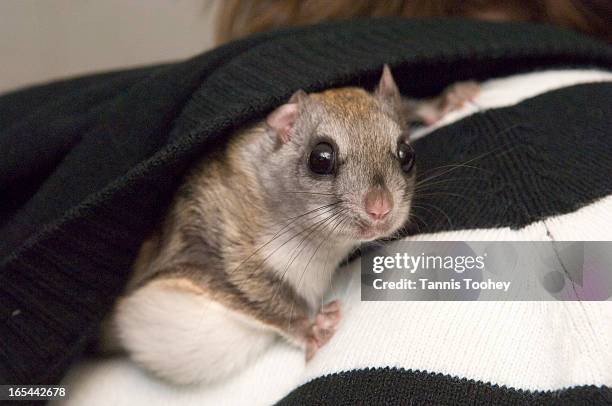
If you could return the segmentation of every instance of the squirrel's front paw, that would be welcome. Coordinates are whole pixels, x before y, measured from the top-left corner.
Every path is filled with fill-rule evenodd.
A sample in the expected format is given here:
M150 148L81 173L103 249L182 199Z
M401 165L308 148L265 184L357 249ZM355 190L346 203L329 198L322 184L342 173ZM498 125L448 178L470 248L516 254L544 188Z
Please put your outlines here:
M314 322L310 328L310 331L306 341L306 361L312 359L318 350L329 341L336 331L338 325L341 318L340 307L340 302L336 300L324 305L316 316Z
M442 104L441 108L443 115L451 111L459 109L467 102L474 100L480 91L480 87L478 83L471 81L461 82L452 85L446 89L442 97Z
M421 103L417 110L417 114L427 126L434 124L443 118L449 112L460 109L467 102L474 100L480 92L480 85L473 81L456 83L446 88L442 94L434 99Z

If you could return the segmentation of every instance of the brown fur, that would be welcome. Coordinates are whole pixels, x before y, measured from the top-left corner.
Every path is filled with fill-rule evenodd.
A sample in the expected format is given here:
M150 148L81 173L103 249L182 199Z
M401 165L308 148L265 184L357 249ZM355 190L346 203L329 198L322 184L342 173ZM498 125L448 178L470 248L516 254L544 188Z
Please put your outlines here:
M405 142L405 124L400 116L403 109L398 91L389 69L385 67L379 86L373 95L359 88L341 88L310 95L299 92L288 103L297 103L299 114L287 139L281 137L265 122L259 122L236 133L224 150L201 161L190 172L176 195L171 209L157 233L143 244L126 296L151 283L161 283L166 288L204 296L230 309L254 319L295 343L306 346L308 357L329 338L325 323L338 316L340 312L320 310L320 301L336 266L359 242L387 236L399 229L408 218L415 179L415 172L404 173L396 157L398 142ZM308 156L313 146L322 141L336 144L337 150L338 172L328 176L315 175L308 167ZM367 192L374 187L386 190L384 196L391 200L392 213L380 223L372 223L364 209ZM265 248L271 243L279 244L270 253ZM286 242L278 239L287 233ZM310 250L303 254L302 244ZM316 265L308 268L314 258Z
M213 160L203 162L192 171L178 194L170 214L171 221L166 221L164 230L145 242L136 265L139 270L135 277L135 286L142 286L152 280L163 278L169 280L186 277L198 286L200 292L234 310L245 313L282 332L300 326L306 329L310 312L306 303L290 286L259 265L264 259L258 254L248 257L258 249L254 236L264 227L265 209L263 200L253 173L245 169L241 156L243 150L262 129L255 127L246 130L234 137L224 154ZM153 254L155 259L144 258ZM154 249L162 249L154 254Z

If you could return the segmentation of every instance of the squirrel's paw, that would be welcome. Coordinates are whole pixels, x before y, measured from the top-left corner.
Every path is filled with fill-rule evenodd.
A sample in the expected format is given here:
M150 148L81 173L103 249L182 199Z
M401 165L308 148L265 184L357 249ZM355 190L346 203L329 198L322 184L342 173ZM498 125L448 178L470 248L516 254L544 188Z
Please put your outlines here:
M310 333L307 338L306 343L306 361L312 359L318 350L329 341L336 331L338 325L341 318L340 307L340 302L336 300L323 306L315 318L315 320L310 329Z

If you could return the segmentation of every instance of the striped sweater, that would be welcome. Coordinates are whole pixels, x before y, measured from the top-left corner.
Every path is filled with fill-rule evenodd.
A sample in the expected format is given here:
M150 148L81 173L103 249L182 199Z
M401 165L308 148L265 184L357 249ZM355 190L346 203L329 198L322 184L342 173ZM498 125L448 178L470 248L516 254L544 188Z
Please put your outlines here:
M190 163L223 141L233 129L264 114L299 88L313 91L345 85L372 86L383 63L390 63L403 94L413 97L433 95L452 82L469 79L484 80L483 91L475 103L449 115L441 122L414 134L420 172L477 158L478 171L458 168L434 193L416 197L414 215L418 220L405 240L525 240L529 241L611 240L612 146L610 139L612 79L612 48L570 32L529 24L494 24L456 20L415 21L384 19L364 20L262 34L223 47L181 63L85 77L5 95L0 100L0 383L58 383L62 378L72 391L69 404L331 404L606 404L612 402L612 307L606 302L361 302L357 259L340 270L331 295L344 301L345 317L337 334L306 367L300 353L280 342L239 375L218 386L176 389L152 379L125 360L84 361L67 371L95 333L97 325L122 288L138 245L163 213L178 180Z

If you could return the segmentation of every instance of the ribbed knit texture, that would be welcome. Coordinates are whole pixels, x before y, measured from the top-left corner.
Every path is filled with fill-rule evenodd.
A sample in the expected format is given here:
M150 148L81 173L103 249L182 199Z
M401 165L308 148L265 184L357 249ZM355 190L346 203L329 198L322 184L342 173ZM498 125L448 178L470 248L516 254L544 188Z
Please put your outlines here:
M344 316L338 331L310 363L305 365L301 351L280 341L242 370L217 385L202 385L186 388L173 388L148 375L127 358L102 359L88 358L74 367L63 384L70 387L70 399L66 406L89 405L93 406L146 404L151 405L269 405L284 398L281 404L325 403L330 404L385 404L394 401L404 404L580 404L606 404L612 381L612 309L607 302L491 302L481 303L444 302L376 303L361 301L359 264L358 259L339 270L326 300L340 299ZM461 120L482 111L495 115L497 109L507 116L513 109L533 103L532 98L547 100L546 93L562 90L572 106L578 104L572 96L574 90L593 89L592 83L612 84L612 72L588 69L568 69L531 72L483 82L479 96L470 104L447 115L437 124L438 132L429 127L414 131L414 138L433 137L441 146L440 127L449 126L444 132L454 147L458 140L451 129L465 129ZM545 217L516 230L503 227L450 231L412 236L407 241L490 241L512 240L535 241L586 240L598 241L612 240L612 232L609 228L612 210L611 194L569 213ZM583 173L589 166L583 162L571 163L572 172ZM537 133L518 131L518 141L538 137ZM473 181L490 175L481 169L472 174ZM467 196L448 195L451 201L461 203ZM533 191L526 187L522 192L529 196ZM470 166L478 168L482 162L473 162ZM586 137L578 127L575 134ZM440 182L433 191L440 194ZM482 191L469 200L481 198ZM601 106L590 103L595 110ZM541 195L542 188L533 190Z
M610 178L612 171L612 146L609 129L612 124L612 106L609 102L612 89L611 83L593 83L552 91L525 101L515 106L487 111L473 115L452 126L440 129L427 137L415 142L421 179L429 179L433 186L425 187L426 193L415 198L416 228L422 232L490 227L495 226L522 227L540 218L562 212L570 212L592 200L612 193ZM450 218L440 213L447 213Z
M612 49L602 44L572 33L548 27L524 24L494 24L460 21L411 21L387 19L356 21L261 35L228 45L182 63L96 76L6 95L0 99L0 281L0 383L56 383L95 332L98 323L121 289L139 244L163 212L181 174L192 161L225 141L231 130L263 114L300 87L310 91L347 84L372 85L383 63L390 63L404 94L415 96L432 95L456 79L479 79L542 67L578 65L612 66ZM610 184L601 184L597 177L588 190L572 182L557 203L537 196L522 197L522 188L532 176L524 169L538 170L541 166L516 161L502 164L517 176L499 175L512 193L501 201L518 207L492 208L485 218L496 224L505 222L512 225L579 206L609 191ZM475 131L484 134L516 124L511 115L473 117ZM448 208L447 214L469 228L479 207L457 205ZM570 120L581 120L592 100L604 97L597 88L579 96L587 105L573 117L568 109L557 107L553 114L567 114ZM609 111L584 123L598 146L600 129L609 127ZM418 154L434 154L442 145L418 145ZM443 159L460 160L474 152L455 149L454 154ZM534 144L522 151L528 156L548 146ZM549 174L553 182L566 181L564 170ZM562 149L563 155L577 141L568 136ZM537 113L547 100L526 106ZM558 129L558 120L551 117L549 130ZM459 213L470 209L470 218ZM562 102L562 92L553 101Z
M594 386L587 386L547 392L524 392L443 375L397 369L384 368L338 373L315 380L295 391L281 401L277 405L331 405L335 406L360 404L367 405L400 405L405 403L408 398L413 405L434 405L445 406L468 405L494 405L498 406L517 405L554 405L558 406L593 405L603 405L612 403L612 390L602 390Z
M364 302L360 298L360 263L356 261L339 270L327 300L340 299L343 307L343 319L337 332L310 363L304 365L303 352L281 341L272 346L258 359L219 384L177 388L169 386L148 374L128 359L88 359L73 369L64 384L71 388L71 400L65 405L130 406L135 404L192 406L199 405L270 405L283 398L282 404L355 404L384 405L395 399L396 404L472 405L477 404L570 404L607 405L612 385L612 310L607 302ZM575 212L547 218L520 229L496 228L452 231L414 236L409 240L466 241L502 241L506 240L545 241L579 238L599 241L612 239L612 232L600 226L609 221L612 210L612 194Z

